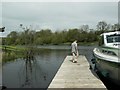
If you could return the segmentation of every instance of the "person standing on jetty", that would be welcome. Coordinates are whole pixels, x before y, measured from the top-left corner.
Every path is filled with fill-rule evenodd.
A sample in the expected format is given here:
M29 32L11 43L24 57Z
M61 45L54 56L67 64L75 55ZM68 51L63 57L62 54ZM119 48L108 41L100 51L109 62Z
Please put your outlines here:
M77 41L76 39L71 45L72 53L72 57L73 55L72 60L73 63L77 63L78 54Z

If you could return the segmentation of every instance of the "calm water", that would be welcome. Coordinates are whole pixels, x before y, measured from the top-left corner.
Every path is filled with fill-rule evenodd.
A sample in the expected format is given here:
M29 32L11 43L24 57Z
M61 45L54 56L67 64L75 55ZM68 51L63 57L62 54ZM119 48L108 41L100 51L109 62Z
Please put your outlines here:
M54 77L57 71L62 63L64 59L67 55L71 55L71 51L70 46L37 46L40 48L45 48L44 50L40 51L39 52L36 56L35 54L35 60L33 61L27 62L23 59L16 59L16 61L9 62L3 65L2 77L3 85L8 87L9 88L47 88ZM92 51L95 46L80 46L78 47L80 55L85 55L87 57L88 61L92 58Z

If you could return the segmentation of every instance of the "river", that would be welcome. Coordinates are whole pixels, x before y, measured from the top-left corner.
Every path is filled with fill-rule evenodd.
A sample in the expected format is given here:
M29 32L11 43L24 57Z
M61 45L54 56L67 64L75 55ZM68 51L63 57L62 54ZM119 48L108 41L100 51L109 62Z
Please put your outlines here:
M9 62L5 63L2 67L2 84L8 88L44 88L46 89L48 87L55 75L60 66L67 55L71 55L71 47L69 46L61 46L53 45L51 46L38 46L38 48L42 48L44 50L40 51L39 52L39 53L35 55L35 59L32 61L26 63L26 60L21 58L19 58L14 61ZM89 61L92 57L92 50L97 46L78 46L79 54L81 55L85 55L88 60Z

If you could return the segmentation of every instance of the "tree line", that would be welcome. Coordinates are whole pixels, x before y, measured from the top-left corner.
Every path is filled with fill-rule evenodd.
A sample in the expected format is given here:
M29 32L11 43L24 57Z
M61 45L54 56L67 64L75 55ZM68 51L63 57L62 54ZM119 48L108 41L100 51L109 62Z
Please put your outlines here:
M39 31L31 30L30 28L26 28L22 25L24 24L20 24L20 27L25 31L21 32L13 31L8 34L7 37L3 38L2 44L5 45L35 45L52 44L56 45L61 44L65 44L73 42L74 40L78 40L78 42L88 42L86 43L93 42L97 42L99 38L99 36L101 33L110 31L117 30L120 28L120 25L118 24L111 25L106 23L105 21L100 21L96 26L96 30L92 29L91 28L90 30L88 25L83 25L79 28L75 28L71 29L58 31L52 32L52 30L50 29L42 29Z

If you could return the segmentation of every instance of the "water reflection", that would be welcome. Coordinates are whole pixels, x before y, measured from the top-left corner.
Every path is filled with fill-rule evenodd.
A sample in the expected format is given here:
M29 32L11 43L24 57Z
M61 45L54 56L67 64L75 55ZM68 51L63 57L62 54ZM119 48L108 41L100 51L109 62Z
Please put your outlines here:
M62 46L58 48L60 49L56 49L55 46L53 46L55 49L43 49L36 51L37 53L31 54L33 52L27 52L26 55L30 55L23 58L16 59L16 61L9 62L4 65L3 68L3 85L8 87L9 88L45 88L45 89L47 88L54 77L56 73L63 61L66 56L71 54L70 46L66 47ZM94 48L92 47L79 47L79 50L80 54L85 55L91 56L90 55L91 53L89 49Z
M42 77L45 82L47 78L45 71L44 73L39 64L39 63L38 59L37 61L35 56L33 52L34 51L28 51L26 55L26 58L24 58L24 66L21 68L23 68L21 72L20 74L19 72L20 79L23 79L19 81L21 81L20 84L21 82L20 86L21 84L20 88L35 88L37 84L38 86L38 83L36 82L40 82L36 80L39 80L39 78L37 77L44 76Z
M32 68L33 60L27 59L29 60L25 60L25 81L22 85L21 87L31 87L32 89Z
M24 57L26 58L21 58L17 59L14 61L8 62L3 65L3 77L1 78L3 78L2 82L3 80L3 85L6 86L8 87L6 88L47 88L50 83L54 77L54 76L59 68L64 59L68 53L70 51L66 50L49 50L43 49L45 50L41 50L37 53L33 55L35 56L31 58L28 56L27 56L28 58Z

